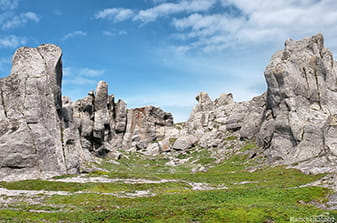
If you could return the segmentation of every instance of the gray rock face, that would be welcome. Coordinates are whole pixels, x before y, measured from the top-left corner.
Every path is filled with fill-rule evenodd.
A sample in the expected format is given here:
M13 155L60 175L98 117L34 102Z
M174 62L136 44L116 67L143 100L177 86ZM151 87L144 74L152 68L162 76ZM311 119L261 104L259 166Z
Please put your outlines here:
M141 108L131 109L127 112L127 124L125 133L123 139L123 148L127 149L134 146L137 150L142 150L148 147L149 144L159 139L160 134L158 133L158 129L166 126L168 127L173 125L173 118L171 114L163 111L159 108L151 106Z
M263 94L263 95L253 98L249 103L247 114L242 122L243 123L240 129L240 134L241 138L251 140L256 136L259 131L265 114L266 102L266 94Z
M62 106L61 97L62 62L61 59L62 52L60 48L54 45L42 45L37 48L31 48L25 47L18 49L13 57L13 66L10 76L0 80L1 105L0 110L1 135L0 136L0 179L9 180L14 179L34 178L44 176L51 176L65 174L67 171L65 155L62 148L60 115Z
M222 148L224 145L224 139L226 131L236 131L240 130L242 126L255 125L256 120L247 123L246 116L249 110L253 111L261 116L260 111L264 109L262 95L261 97L257 97L255 101L237 103L233 101L232 94L223 94L213 102L206 93L201 92L196 98L198 102L198 104L193 110L186 124L187 128L187 135L191 135L198 139L198 144L203 147L210 148L215 147ZM245 133L248 137L254 137L252 136L257 130L250 130ZM258 101L261 104L257 104Z
M100 81L97 86L96 91L90 91L87 97L71 103L69 110L73 110L72 114L75 126L73 136L77 135L79 140L75 139L73 141L79 141L82 149L91 153L99 157L108 157L117 159L121 156L117 150L141 150L147 154L151 154L160 150L149 145L165 135L165 128L173 126L173 118L171 114L163 111L159 108L153 106L149 106L141 108L130 109L128 110L124 101L120 100L116 103L113 95L108 95L108 86L106 82ZM164 134L159 130L164 127ZM65 116L66 119L72 119Z
M221 131L229 130L230 131L235 131L240 129L243 124L244 119L248 111L248 107L250 106L251 102L242 102L238 103L233 101L232 94L223 94L217 99L213 102L209 97L207 93L202 92L196 97L198 104L193 110L187 123L188 133L193 134L199 131L199 133L205 132L205 130L218 129L221 127Z
M285 45L285 49L276 53L272 58L270 64L266 67L265 75L268 86L266 104L266 108L261 129L257 135L258 141L266 150L265 154L273 160L280 160L285 163L291 163L303 161L317 157L327 152L333 153L335 150L334 146L337 142L334 136L334 118L337 112L337 87L336 80L337 76L336 63L333 59L331 52L324 47L322 35L318 35L298 41L287 40Z
M189 136L182 136L178 138L177 139L173 145L173 148L174 150L183 151L187 150L193 146L198 142L198 138L192 135L187 135Z

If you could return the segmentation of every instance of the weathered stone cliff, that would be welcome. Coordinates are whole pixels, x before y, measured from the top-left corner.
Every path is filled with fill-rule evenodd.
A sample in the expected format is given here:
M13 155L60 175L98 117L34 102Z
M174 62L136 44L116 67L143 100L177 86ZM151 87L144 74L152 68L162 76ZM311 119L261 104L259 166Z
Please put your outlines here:
M65 160L64 152L62 148L60 121L62 104L61 103L61 84L62 74L61 49L53 45L42 45L37 48L19 48L13 57L13 65L10 76L0 80L0 123L1 127L0 140L0 179L6 179L34 178L44 176L52 176L66 173Z

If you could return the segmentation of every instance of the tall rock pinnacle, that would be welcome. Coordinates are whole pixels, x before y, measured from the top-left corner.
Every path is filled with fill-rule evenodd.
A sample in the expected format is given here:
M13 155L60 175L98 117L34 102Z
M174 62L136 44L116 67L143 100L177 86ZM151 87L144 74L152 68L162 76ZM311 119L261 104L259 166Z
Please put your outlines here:
M13 57L13 64L11 75L5 78L0 80L1 104L0 111L1 115L0 126L1 124L0 145L0 178L5 179L9 179L12 177L20 178L22 176L26 178L64 174L66 172L64 156L62 148L61 135L60 111L61 107L61 91L62 65L61 58L62 52L60 48L54 45L47 44L36 48L31 48L25 47L18 49Z

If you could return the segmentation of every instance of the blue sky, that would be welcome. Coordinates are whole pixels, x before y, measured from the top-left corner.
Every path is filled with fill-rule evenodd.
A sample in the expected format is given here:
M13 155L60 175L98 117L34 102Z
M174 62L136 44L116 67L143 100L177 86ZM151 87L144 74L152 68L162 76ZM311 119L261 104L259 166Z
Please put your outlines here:
M129 108L150 105L158 106L167 111L172 112L177 122L186 120L196 102L194 98L201 91L207 91L214 100L222 93L232 92L237 101L247 100L264 92L266 88L263 73L265 68L274 52L283 48L284 42L287 38L297 39L323 32L326 41L325 45L335 53L337 49L337 4L335 0L173 0L47 0L0 0L0 77L6 77L10 72L11 57L17 48L23 46L35 47L43 43L53 43L62 47L64 68L63 94L69 96L74 100L84 97L90 89L94 89L98 80L105 80L109 85L109 93L126 101Z

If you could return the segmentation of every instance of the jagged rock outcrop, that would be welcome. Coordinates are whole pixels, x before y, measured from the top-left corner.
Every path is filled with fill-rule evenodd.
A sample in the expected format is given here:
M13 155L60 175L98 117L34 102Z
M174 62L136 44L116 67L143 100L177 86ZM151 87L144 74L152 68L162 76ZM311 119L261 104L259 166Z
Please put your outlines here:
M224 136L224 131L238 131L242 140L254 140L263 148L263 154L267 156L270 162L282 164L298 164L297 167L304 171L314 173L332 171L336 171L337 129L337 71L336 64L330 51L324 47L323 35L319 34L299 41L287 40L285 44L285 49L278 52L273 56L270 63L267 67L265 73L268 88L266 93L247 102L236 103L231 100L231 94L223 95L213 102L206 93L201 93L196 97L199 103L193 111L187 123L188 133L196 136L201 135L198 144L205 147L221 147Z
M0 80L0 90L1 94L0 105L0 123L1 127L0 142L0 179L6 180L58 175L67 173L65 154L62 147L61 132L61 94L62 64L61 57L62 53L60 48L54 45L47 44L34 48L25 47L18 49L13 57L13 65L10 76Z
M191 135L199 138L195 144L205 147L223 147L227 131L238 132L241 140L255 140L262 148L263 154L267 156L270 162L282 164L299 164L296 166L304 171L314 173L332 171L336 171L337 139L337 71L336 64L330 51L324 47L323 35L319 34L299 41L287 40L285 44L285 49L276 53L267 67L265 73L268 88L266 93L247 102L234 102L231 94L224 94L213 102L206 93L201 92L196 98L198 102L186 124L188 130L186 135ZM187 136L179 136L187 138Z
M226 131L239 131L243 125L248 125L244 121L246 116L249 111L256 111L260 110L256 108L255 101L262 101L259 99L264 97L263 96L259 97L254 101L246 102L234 102L232 94L223 94L218 98L212 101L206 92L201 92L196 98L198 105L193 110L186 124L187 128L187 134L198 138L198 141L193 143L208 148L216 147L221 148L225 145Z
M171 114L164 112L159 108L151 106L147 106L147 107L132 109L127 112L127 124L125 133L123 139L123 148L126 149L133 148L137 150L144 150L148 147L150 143L159 140L161 136L159 129L162 127L169 127L173 125L173 118Z
M287 40L285 44L285 49L276 53L272 58L270 64L266 67L265 75L268 87L266 99L266 109L264 112L263 121L257 137L258 143L265 148L265 153L271 160L280 160L280 162L286 164L304 161L321 157L325 155L331 154L335 155L335 147L337 140L335 133L335 119L337 112L337 74L336 63L333 59L332 53L324 47L323 35L319 34L299 41Z
M61 95L62 69L62 52L60 48L51 44L46 44L35 48L24 47L17 50L13 58L13 66L10 76L0 80L0 180L16 180L38 178L45 178L65 174L74 174L84 171L88 171L84 164L95 161L95 157L109 157L117 160L120 155L118 149L128 150L134 147L150 155L160 152L159 144L154 142L164 137L166 129L173 127L173 118L171 114L163 111L159 108L152 106L127 110L125 101L120 100L116 103L113 95L108 95L108 86L106 82L100 80L95 91L90 91L87 97L71 103L70 98Z
M153 106L149 106L141 108L127 109L125 101L120 100L116 103L113 95L108 95L108 86L106 82L100 81L97 86L96 91L90 91L87 97L74 102L70 102L69 107L72 111L74 122L73 137L79 139L80 145L84 150L89 151L99 157L109 156L111 158L118 159L120 155L119 150L125 150L136 151L141 150L148 153L147 150L154 151L156 146L151 144L162 138L165 133L165 129L173 126L173 118L171 114L163 111L159 108ZM66 127L69 123L65 122ZM78 141L74 139L73 142Z

